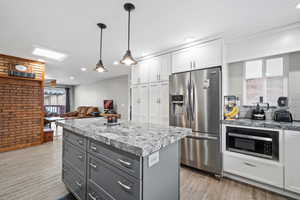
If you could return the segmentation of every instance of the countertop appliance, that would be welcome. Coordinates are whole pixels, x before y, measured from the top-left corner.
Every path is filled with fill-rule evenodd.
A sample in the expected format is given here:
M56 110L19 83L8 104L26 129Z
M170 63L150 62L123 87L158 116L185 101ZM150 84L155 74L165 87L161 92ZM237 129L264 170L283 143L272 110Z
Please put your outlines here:
M227 151L235 152L258 157L274 160L279 160L279 131L273 131L253 129L242 128L232 127L226 127L226 147Z
M291 113L289 111L285 110L278 110L274 112L274 121L283 122L293 122L293 118Z
M181 163L188 166L207 171L220 176L222 170L221 161L220 123L221 117L221 66L212 68L174 74L170 76L170 125L180 127L192 128L194 134L182 140L181 149Z

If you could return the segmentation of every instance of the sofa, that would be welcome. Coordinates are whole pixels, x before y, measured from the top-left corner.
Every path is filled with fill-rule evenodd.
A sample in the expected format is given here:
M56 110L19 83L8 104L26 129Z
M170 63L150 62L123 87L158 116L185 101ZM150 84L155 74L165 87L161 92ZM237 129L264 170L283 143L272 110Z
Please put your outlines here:
M67 119L73 119L86 118L95 117L95 113L99 113L99 111L98 107L86 106L82 106L78 107L76 111L72 112L65 113L60 116L61 117Z

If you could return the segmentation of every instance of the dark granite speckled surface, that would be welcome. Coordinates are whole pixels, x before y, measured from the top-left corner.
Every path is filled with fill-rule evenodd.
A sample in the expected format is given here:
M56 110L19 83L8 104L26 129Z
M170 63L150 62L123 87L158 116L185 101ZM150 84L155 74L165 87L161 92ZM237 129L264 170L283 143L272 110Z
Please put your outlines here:
M256 127L266 128L277 129L292 130L296 131L300 131L300 122L294 122L290 123L278 122L271 120L267 120L263 121L247 119L238 119L236 120L222 120L222 124L237 125L241 126Z
M182 139L188 135L192 135L192 130L187 128L183 128L168 126L163 126L151 124L147 124L127 122L119 122L122 124L115 126L108 126L104 124L107 121L103 118L90 118L86 119L81 119L65 120L59 121L56 123L66 129L95 140L112 146L119 149L127 152L132 153L138 156L146 156Z

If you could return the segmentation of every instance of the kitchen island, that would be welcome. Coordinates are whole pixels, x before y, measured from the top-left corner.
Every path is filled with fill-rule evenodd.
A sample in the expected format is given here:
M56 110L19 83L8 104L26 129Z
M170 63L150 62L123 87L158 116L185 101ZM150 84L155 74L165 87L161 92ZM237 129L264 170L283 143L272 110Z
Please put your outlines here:
M192 133L191 129L149 124L143 124L128 122L121 122L120 125L112 126L106 125L106 120L102 118L91 118L87 119L78 119L61 121L57 122L59 126L63 126L63 164L62 179L69 191L79 200L154 200L179 200L180 196L179 192L180 182L179 165L180 167L180 140L186 136Z

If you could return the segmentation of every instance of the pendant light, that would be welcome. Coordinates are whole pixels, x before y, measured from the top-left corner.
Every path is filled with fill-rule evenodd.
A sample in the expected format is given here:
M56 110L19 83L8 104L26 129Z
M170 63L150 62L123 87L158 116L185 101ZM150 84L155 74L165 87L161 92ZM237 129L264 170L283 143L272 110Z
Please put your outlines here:
M128 13L128 46L127 50L125 54L120 62L120 63L124 64L128 66L135 65L137 64L137 61L132 57L130 49L130 17L131 11L135 9L135 6L131 3L126 3L125 5L124 3L124 8Z
M100 59L96 65L95 71L100 72L105 72L109 71L104 67L102 60L102 41L103 29L107 28L106 27L106 25L102 23L98 23L97 26L101 29L100 40Z

